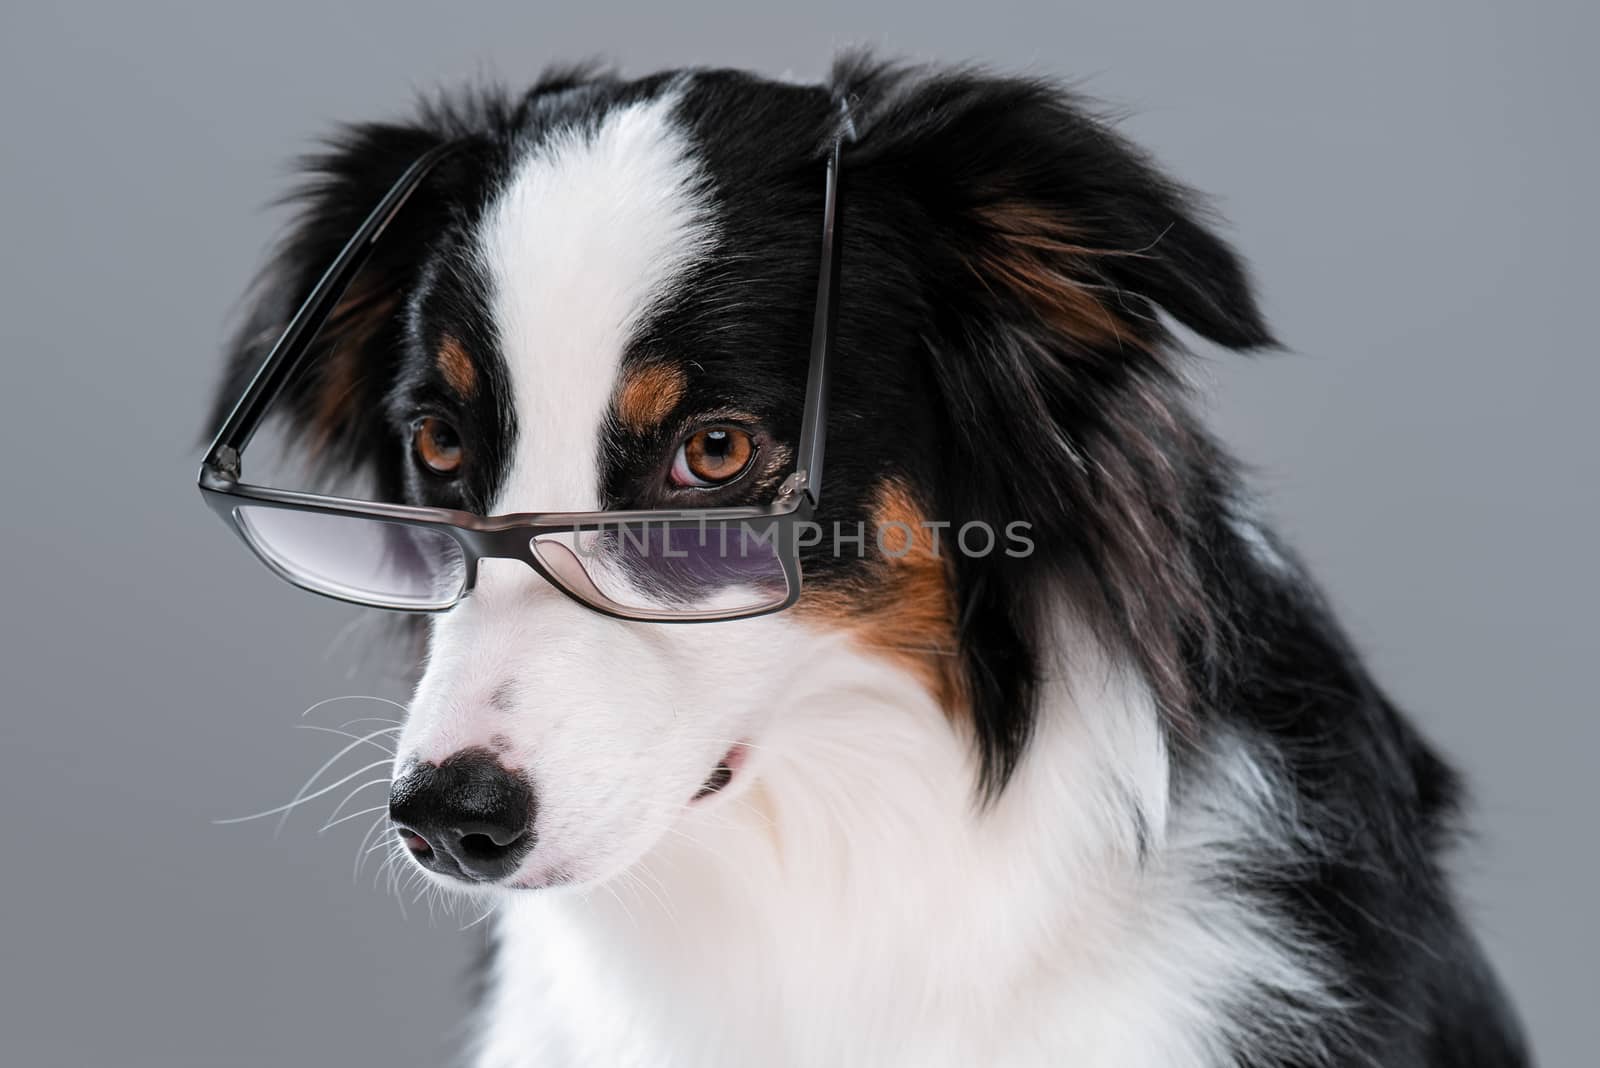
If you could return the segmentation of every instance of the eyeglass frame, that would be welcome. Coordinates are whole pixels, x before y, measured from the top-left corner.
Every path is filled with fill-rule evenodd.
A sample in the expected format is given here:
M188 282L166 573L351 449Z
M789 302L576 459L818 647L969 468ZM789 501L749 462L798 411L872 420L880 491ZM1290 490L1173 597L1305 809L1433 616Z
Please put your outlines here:
M197 482L205 502L268 568L299 589L343 602L396 611L437 614L455 607L473 591L481 559L514 559L526 564L559 591L588 609L613 618L642 622L687 623L752 618L791 608L801 595L798 528L810 523L820 501L831 354L837 319L840 248L836 228L842 135L835 139L827 160L821 250L810 353L796 465L770 505L671 510L514 513L491 516L432 506L384 503L255 485L242 481L242 453L285 388L304 367L316 339L386 229L431 172L470 143L453 140L430 149L412 163L369 214L296 311L209 446ZM605 605L579 595L539 559L532 545L539 536L606 529L634 523L659 524L739 525L763 543L771 542L788 587L783 601L744 610L659 611L629 608L605 596ZM425 606L337 593L307 585L267 555L247 533L238 511L242 505L374 520L435 530L454 539L464 556L461 589L448 604ZM852 129L846 112L843 129Z

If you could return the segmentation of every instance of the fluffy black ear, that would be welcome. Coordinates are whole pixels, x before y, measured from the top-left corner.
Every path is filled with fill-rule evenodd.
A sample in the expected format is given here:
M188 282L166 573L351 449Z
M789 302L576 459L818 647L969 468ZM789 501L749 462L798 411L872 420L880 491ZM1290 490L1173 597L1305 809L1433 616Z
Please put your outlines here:
M229 347L227 367L214 402L211 427L220 424L301 302L374 206L418 157L444 141L468 141L468 149L440 165L406 203L342 298L309 356L306 372L287 391L276 412L287 414L295 437L322 473L331 475L372 467L381 493L398 493L398 449L392 448L382 406L401 350L404 300L417 284L429 250L462 219L476 186L486 183L491 164L545 93L569 89L596 78L590 67L550 70L526 93L515 97L496 89L455 93L424 102L411 122L354 124L344 127L300 163L302 182L283 201L299 210L248 294L246 317Z
M1107 339L1148 345L1166 339L1153 312L1157 307L1204 337L1234 349L1273 345L1239 259L1204 225L1195 196L1162 174L1144 154L1114 132L1068 92L1049 83L964 72L920 76L918 72L846 61L835 74L838 91L855 102L862 141L852 155L852 168L893 169L898 185L960 248L966 266L995 292L1037 312L1091 344Z
M385 373L399 342L401 301L420 263L419 248L443 224L439 199L432 181L412 198L339 302L310 355L306 371L292 384L276 410L289 418L292 437L326 473L359 469L383 453L382 399L390 377ZM443 131L418 125L369 124L349 127L327 142L325 151L302 160L303 183L284 201L299 208L289 229L254 282L248 298L247 313L229 349L227 367L215 399L211 426L220 424L299 305L373 207L414 160L443 139Z
M848 61L836 71L836 90L852 102L860 136L844 165L845 258L848 283L851 218L870 220L872 242L914 266L923 291L925 356L944 404L948 518L954 522L1029 523L1036 550L1024 559L958 557L953 563L960 643L989 792L1005 783L1030 734L1042 654L1055 643L1042 633L1065 592L1110 648L1139 667L1176 721L1193 712L1196 682L1217 642L1200 533L1228 464L1186 410L1177 349L1160 312L1221 345L1242 349L1273 344L1238 258L1203 222L1193 198L1065 91L1043 83L968 72L919 72Z

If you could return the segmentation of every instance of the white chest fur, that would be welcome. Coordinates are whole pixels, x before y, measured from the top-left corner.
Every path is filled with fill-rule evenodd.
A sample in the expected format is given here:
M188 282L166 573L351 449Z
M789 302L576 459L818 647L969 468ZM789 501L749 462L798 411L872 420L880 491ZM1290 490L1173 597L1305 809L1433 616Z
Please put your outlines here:
M869 665L829 703L785 710L745 788L687 813L641 865L598 889L525 894L505 904L498 919L499 959L479 1032L479 1068L530 1068L535 1065L1103 1065L1127 1068L1212 1064L1245 1025L1253 1042L1294 1042L1292 1021L1242 1023L1238 1008L1271 987L1317 1003L1321 984L1293 952L1288 932L1255 902L1201 884L1240 845L1275 834L1263 816L1272 782L1239 746L1217 756L1209 789L1181 812L1169 805L1167 756L1148 691L1078 643L1070 686L1052 682L1035 744L1004 796L984 809L973 800L969 745L909 678L892 669Z

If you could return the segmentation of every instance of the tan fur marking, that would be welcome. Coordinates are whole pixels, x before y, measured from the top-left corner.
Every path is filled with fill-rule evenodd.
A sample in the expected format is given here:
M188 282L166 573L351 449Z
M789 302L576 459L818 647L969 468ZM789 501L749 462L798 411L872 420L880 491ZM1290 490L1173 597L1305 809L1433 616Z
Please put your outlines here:
M320 453L337 438L347 421L347 409L362 383L362 348L398 309L399 295L358 277L334 311L325 328L330 349L321 367L316 387L310 446L313 455Z
M470 398L476 390L477 380L476 368L464 346L456 337L446 335L442 340L436 358L438 368L450 388L463 398Z
M614 409L617 419L623 427L636 433L645 433L659 426L676 407L688 386L682 369L663 363L650 363L629 370L625 374L614 399Z
M1100 250L1073 242L1070 223L1024 201L1000 201L977 212L996 241L971 264L974 271L987 282L993 279L1018 294L1044 319L1063 334L1094 346L1145 345L1142 331L1108 307L1102 298L1114 294L1112 287L1094 282L1100 275L1094 260L1107 257L1144 256L1144 250Z
M966 695L961 673L955 618L955 606L944 555L950 551L951 531L943 530L938 553L934 550L934 533L924 523L928 516L908 487L896 478L881 483L868 525L865 576L858 582L805 591L796 609L807 621L847 632L865 647L914 671L953 719L966 718ZM876 540L883 530L881 552Z

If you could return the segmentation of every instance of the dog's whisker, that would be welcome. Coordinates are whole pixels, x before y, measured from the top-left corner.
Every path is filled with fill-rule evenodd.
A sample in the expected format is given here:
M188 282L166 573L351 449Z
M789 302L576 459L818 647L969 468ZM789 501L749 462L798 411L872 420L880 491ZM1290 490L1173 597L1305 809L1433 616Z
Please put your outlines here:
M403 919L408 917L403 898L403 892L401 888L402 876L400 864L403 863L400 844L396 841L388 859L378 872L378 878L382 878L387 871L387 892L393 895L396 899ZM412 876L416 874L413 869Z
M701 804L698 799L693 797L678 803L671 811L670 819L676 821L692 814L696 820L713 823L719 826L728 827L734 826L734 822L727 818L727 814L716 811L719 806L711 807ZM741 798L734 800L742 807L765 819L765 815Z
M413 904L419 899L425 904L428 911L428 923L430 928L437 927L436 905L438 900L435 887L431 885L424 885L413 900Z
M364 773L388 764L390 760L381 760L365 766L313 793L297 797L289 803L256 813L244 816L211 821L217 825L228 825L241 823L277 814L287 814L295 808L316 798L324 795Z
M672 925L675 931L682 931L675 910L670 906L660 892L645 881L638 869L625 869L622 874L628 877L630 885L639 887L649 894Z
M295 797L285 809L274 834L280 833L292 808L300 802L306 790L315 784L318 779L348 753L364 744L376 744L373 740L386 732L380 730L356 738L333 755L308 778ZM363 770L370 770L378 765L374 764ZM389 752L381 746L376 746L382 751Z
M359 883L361 868L372 850L368 845L371 840L380 830L387 821L387 806L383 806L385 811L376 817L358 844L352 871L352 881Z
M394 844L386 838L384 838L371 845L367 850L368 855L382 848L388 847Z
M606 880L598 885L608 892L631 922L636 931L640 928L637 918L611 884L613 880Z
M389 805L385 803L360 810L332 820L319 829L318 834L323 833L333 827L348 821L378 812L387 812ZM377 782L388 783L388 778L377 780L358 788L358 791Z
M774 829L776 825L772 815L759 809L743 797L736 797L732 799L735 806L741 808L758 819L769 829Z
M397 853L391 848L384 860L376 870L373 883L375 890L387 875L392 877L392 868L399 858ZM393 844L389 841L379 841L378 846L389 846Z
M342 821L340 814L348 803L362 791L376 785L388 785L391 781L388 775L367 781L353 788L334 808L327 818L327 822L319 829L318 834L323 833L330 827Z
M386 857L384 862L380 864L376 870L371 884L374 891L377 891L381 888L385 895L387 895L387 886L385 882L385 878L391 858Z
M300 714L301 719L327 705L339 702L353 700L369 700L392 706L403 714L409 715L409 708L401 703L375 695L359 694L346 694L323 699L316 702L309 706Z
M403 726L403 721L388 717L376 716L364 716L349 720L339 725L340 729L348 729L355 724L372 722L386 724L398 727Z
M420 870L410 863L405 855L397 847L395 855L395 864L390 871L390 882L397 897L403 897L408 888L424 878Z
M396 727L391 727L363 736L338 728L328 727L316 724L293 724L294 729L323 732L367 743L391 756L395 756L395 751L384 746L378 739L382 735L396 732L402 728Z
M482 923L497 911L498 911L500 902L496 901L485 911L475 919L459 929L464 932Z

